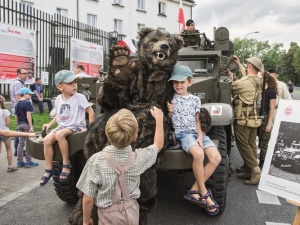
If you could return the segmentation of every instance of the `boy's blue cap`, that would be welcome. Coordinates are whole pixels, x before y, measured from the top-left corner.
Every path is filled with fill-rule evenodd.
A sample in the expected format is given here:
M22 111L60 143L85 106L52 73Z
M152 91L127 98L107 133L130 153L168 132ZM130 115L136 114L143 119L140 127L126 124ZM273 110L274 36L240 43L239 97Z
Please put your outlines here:
M64 83L70 83L74 81L76 79L81 77L75 75L75 74L68 70L62 70L58 72L55 75L55 84L56 86L63 82Z
M33 92L28 88L24 87L23 89L22 87L19 93L19 95L28 94L34 94L34 92Z
M190 68L186 66L180 65L174 68L172 72L171 77L168 81L185 81L188 77L192 78L192 72Z

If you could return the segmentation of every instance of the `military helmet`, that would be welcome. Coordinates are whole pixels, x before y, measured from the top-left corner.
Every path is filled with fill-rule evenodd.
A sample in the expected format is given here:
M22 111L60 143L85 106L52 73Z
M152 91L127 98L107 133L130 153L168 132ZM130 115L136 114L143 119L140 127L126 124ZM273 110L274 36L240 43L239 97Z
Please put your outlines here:
M245 60L247 61L247 62L255 66L259 71L263 71L263 65L260 59L256 57L252 57Z

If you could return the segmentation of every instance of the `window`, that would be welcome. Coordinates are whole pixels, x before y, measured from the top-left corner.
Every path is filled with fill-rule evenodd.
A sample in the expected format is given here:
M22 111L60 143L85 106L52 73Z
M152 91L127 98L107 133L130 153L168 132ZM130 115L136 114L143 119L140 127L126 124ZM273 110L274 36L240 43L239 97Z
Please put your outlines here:
M22 18L26 18L27 20L26 14L28 15L32 15L33 13L33 6L34 6L32 2L22 1L21 2L21 12L25 14L26 15L22 15Z
M159 14L162 15L166 15L166 4L161 2L159 2Z
M67 10L65 9L57 8L57 12L56 10L57 15L58 15L62 16L67 17Z
M96 27L97 23L96 24L97 20L97 16L96 15L88 14L87 15L87 25L94 27Z
M117 4L121 5L122 4L122 0L113 0L113 4Z
M67 13L68 11L65 9L57 8L56 12L58 16L57 15L57 19L60 23L61 20L61 17L67 17L68 16Z
M144 27L146 26L143 24L138 24L138 32Z
M137 9L141 10L145 10L145 0L137 0Z
M114 31L119 32L117 33L122 34L122 20L114 19Z

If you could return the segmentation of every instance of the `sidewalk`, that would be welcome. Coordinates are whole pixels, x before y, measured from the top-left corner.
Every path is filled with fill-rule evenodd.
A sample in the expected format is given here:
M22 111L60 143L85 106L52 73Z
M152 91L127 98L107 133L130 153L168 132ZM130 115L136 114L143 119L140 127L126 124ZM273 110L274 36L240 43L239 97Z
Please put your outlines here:
M28 168L18 168L18 170L14 172L7 172L7 156L5 147L3 143L1 143L2 145L0 157L0 207L20 196L28 192L37 187L39 187L39 183L40 179L44 173L45 166L45 162L42 160L38 160L34 159L32 160L39 163L38 167ZM16 168L17 161L17 157L13 156L13 164ZM12 151L14 154L13 144L12 140Z

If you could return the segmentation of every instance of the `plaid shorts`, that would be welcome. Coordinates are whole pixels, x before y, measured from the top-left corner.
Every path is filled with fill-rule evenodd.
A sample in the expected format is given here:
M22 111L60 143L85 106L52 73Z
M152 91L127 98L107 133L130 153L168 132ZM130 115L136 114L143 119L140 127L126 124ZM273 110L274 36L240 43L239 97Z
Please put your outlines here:
M62 126L58 127L52 130L51 132L55 133L63 129L70 129L73 133L80 132L81 132L82 128L77 127L73 126L69 126L63 127L65 126Z

